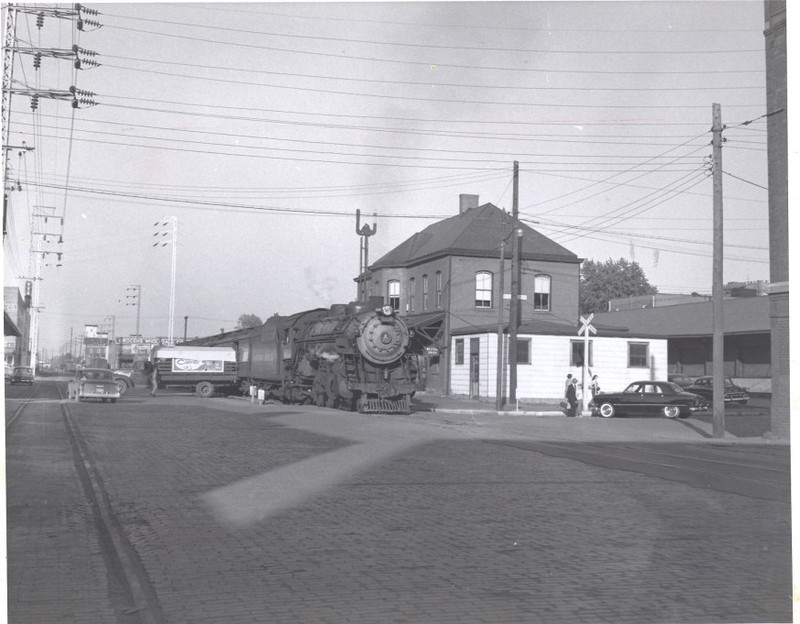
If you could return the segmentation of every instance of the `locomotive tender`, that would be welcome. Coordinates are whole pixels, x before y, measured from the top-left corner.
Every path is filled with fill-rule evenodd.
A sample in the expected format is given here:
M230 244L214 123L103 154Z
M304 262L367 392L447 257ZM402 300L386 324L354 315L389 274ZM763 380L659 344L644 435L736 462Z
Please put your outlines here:
M417 356L409 351L411 332L390 306L384 306L380 297L364 302L355 302L301 312L290 316L272 316L263 325L190 341L186 344L233 347L237 355L239 381L242 391L247 394L252 386L264 390L266 396L288 403L312 403L323 406L377 413L410 413L410 399L419 388Z

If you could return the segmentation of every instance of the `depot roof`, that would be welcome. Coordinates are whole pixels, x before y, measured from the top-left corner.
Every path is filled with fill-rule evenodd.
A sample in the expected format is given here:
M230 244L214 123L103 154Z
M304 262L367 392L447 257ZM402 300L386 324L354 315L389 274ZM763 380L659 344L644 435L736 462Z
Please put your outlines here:
M510 258L511 249L510 228L511 216L490 203L486 203L431 225L410 237L371 265L371 269L408 267L443 256L456 255L478 257L499 257L500 244L503 237L507 237L506 254ZM579 264L582 260L576 255L527 225L519 223L522 234L521 258L525 260L559 261Z

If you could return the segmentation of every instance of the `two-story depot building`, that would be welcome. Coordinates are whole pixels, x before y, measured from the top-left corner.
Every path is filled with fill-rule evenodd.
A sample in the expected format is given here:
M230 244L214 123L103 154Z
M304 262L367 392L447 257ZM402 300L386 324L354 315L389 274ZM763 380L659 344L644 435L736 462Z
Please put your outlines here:
M495 397L497 384L498 326L503 326L503 392L507 397L509 368L508 362L509 312L511 285L511 216L490 203L479 205L478 195L461 195L458 214L426 227L376 261L358 279L358 292L380 297L401 314L425 344L422 368L428 391L477 397ZM557 400L562 397L567 373L580 377L583 369L584 340L578 336L580 266L582 258L520 222L520 319L517 331L517 395L518 399ZM630 381L667 377L667 340L662 336L632 335L624 328L596 325L589 344L589 368L598 375L603 389L610 391L623 389ZM501 281L501 246L505 248Z

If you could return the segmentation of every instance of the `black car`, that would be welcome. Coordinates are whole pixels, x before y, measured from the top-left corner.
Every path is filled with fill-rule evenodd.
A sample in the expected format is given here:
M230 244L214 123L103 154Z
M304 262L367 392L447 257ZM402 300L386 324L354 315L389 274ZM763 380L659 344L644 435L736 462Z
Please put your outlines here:
M750 397L747 388L735 385L730 377L724 377L724 386L723 397L725 403L732 402L737 402L742 405L746 405ZM686 388L687 391L701 396L709 402L713 401L713 376L704 376L696 379L694 384Z
M34 375L32 367L25 367L19 366L14 368L10 381L11 385L18 384L27 384L32 385L34 380Z
M691 377L682 373L668 374L668 381L672 382L682 387L682 388L686 388L694 383L694 378Z
M617 393L601 393L592 398L589 404L589 408L593 414L608 418L618 415L630 414L653 415L660 414L668 418L687 417L693 412L707 409L707 402L700 396L688 392L673 382L645 380L631 383L624 391Z

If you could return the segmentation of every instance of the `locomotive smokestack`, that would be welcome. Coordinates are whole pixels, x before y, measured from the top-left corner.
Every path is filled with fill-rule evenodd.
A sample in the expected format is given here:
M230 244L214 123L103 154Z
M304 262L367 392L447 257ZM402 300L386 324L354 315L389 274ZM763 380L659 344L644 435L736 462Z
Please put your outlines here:
M478 207L479 203L479 196L472 194L459 194L459 214L462 215L470 209Z

